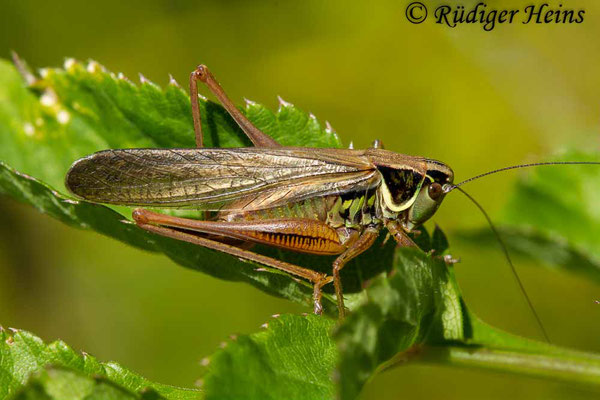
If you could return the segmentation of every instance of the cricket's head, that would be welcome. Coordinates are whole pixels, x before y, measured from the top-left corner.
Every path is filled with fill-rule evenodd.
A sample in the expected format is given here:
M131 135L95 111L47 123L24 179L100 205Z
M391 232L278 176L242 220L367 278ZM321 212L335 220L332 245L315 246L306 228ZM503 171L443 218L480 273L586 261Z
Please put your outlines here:
M434 160L426 160L427 166L427 172L413 202L407 210L402 223L405 229L410 231L413 228L422 224L434 215L445 197L446 193L443 188L447 185L452 185L454 176L452 169L444 163Z
M367 153L383 178L380 186L381 204L384 210L384 214L392 218L399 219L405 229L409 231L415 227L420 225L432 217L442 202L446 193L444 188L452 185L454 176L452 169L440 161L398 154L379 149L372 149Z

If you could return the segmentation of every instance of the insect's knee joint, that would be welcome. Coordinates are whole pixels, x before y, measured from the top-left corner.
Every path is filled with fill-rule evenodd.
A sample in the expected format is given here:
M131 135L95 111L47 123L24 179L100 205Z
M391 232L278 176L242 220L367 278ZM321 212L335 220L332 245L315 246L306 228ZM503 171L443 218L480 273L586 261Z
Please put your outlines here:
M206 82L208 78L209 74L209 70L208 69L205 65L202 64L197 66L196 70L192 72L192 74L194 78L203 82Z
M146 214L145 214L144 210L140 209L134 209L132 213L132 217L137 224L147 224L150 222L149 221Z
M320 274L318 280L314 283L320 288L331 282L333 279L333 277L329 276L328 276L325 274Z

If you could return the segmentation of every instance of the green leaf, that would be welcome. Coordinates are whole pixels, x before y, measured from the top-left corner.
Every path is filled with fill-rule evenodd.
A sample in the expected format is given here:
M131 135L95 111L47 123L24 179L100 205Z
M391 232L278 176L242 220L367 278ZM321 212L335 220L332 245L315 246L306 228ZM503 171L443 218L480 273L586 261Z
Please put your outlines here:
M340 350L340 391L342 399L354 399L364 385L378 368L397 354L404 352L418 344L433 343L463 339L464 322L460 296L451 269L437 257L433 258L416 249L407 248L396 252L393 274L389 279L383 275L374 280L367 290L368 302L355 310L337 331L336 336Z
M583 258L587 259L586 270L597 279L600 277L600 209L597 204L600 193L600 165L540 166L518 182L504 212L504 223L515 228L511 233L511 242L522 252L547 262L553 262L549 255L565 254L560 259L571 270L577 269L576 265ZM555 161L600 161L600 154L569 151ZM515 235L521 239L522 244L516 242Z
M312 289L307 282L301 282L270 268L257 268L256 264L242 262L231 256L144 232L130 223L131 209L126 207L109 207L76 200L64 188L64 177L70 165L77 159L106 148L149 147L194 147L194 137L189 96L172 80L164 90L142 78L140 86L119 75L112 74L94 61L86 65L70 60L65 61L65 69L42 69L40 78L29 75L32 84L28 87L12 65L0 59L0 192L28 204L69 224L84 229L91 229L146 250L162 252L180 264L222 279L247 282L269 293L311 305ZM243 110L256 125L285 145L328 147L337 147L341 145L335 133L328 127L323 128L314 116L306 114L291 104L282 101L279 110L275 113L256 103L248 102ZM247 146L249 141L221 106L201 99L200 104L207 146ZM362 257L349 263L344 272L344 286L352 305L352 294L361 291L362 282L391 266L393 246L390 242L382 251L377 245ZM257 246L258 252L314 269L330 273L332 258L298 254ZM330 294L324 296L325 311L332 313L337 312ZM366 263L376 251L376 263Z
M416 249L403 249L396 253L393 273L389 279L385 273L375 278L357 303L354 311L336 331L337 350L329 334L335 323L327 319L311 315L306 317L283 316L270 320L265 331L247 336L237 337L207 361L209 367L203 385L208 398L230 399L299 398L332 398L336 391L330 377L335 376L340 385L341 399L354 399L362 387L381 365L417 344L435 344L463 339L463 312L460 296L450 268L437 257L433 258ZM425 251L431 250L431 244L444 244L443 233L436 228L431 241L426 229L418 236ZM437 248L440 254L444 251L443 245Z
M70 59L65 62L65 68L48 68L40 70L43 78L30 77L35 80L29 91L13 65L0 59L0 159L20 171L35 177L64 193L64 175L73 161L97 151L109 148L153 147L160 148L195 148L194 135L189 97L173 79L164 90L143 78L140 85L135 85L125 77L108 72L94 60L85 65ZM277 140L286 145L325 147L338 147L342 145L333 130L323 128L314 117L310 117L289 103L284 103L276 114L259 105L249 101L244 110L260 129L264 129ZM251 144L237 125L220 105L201 99L200 104L205 136L205 147L238 147Z
M424 250L434 249L434 257L409 248L395 254L392 240L383 247L381 241L345 267L342 276L347 303L354 311L336 332L339 353L329 334L334 323L326 318L285 316L272 320L265 331L237 338L211 358L204 380L205 394L212 398L332 398L336 390L331 376L339 377L341 398L355 398L366 381L380 368L391 367L406 357L417 360L453 363L597 383L598 362L592 355L573 353L502 333L479 322L465 307L450 267L439 259L449 246L445 237L437 227L431 236L426 231L414 238ZM91 61L87 66L68 59L64 69L43 69L41 79L27 74L30 85L26 86L13 67L0 59L0 192L39 209L66 223L84 229L91 229L143 249L164 253L180 264L223 279L248 282L267 292L310 305L312 292L310 285L275 270L256 267L223 254L145 232L130 222L130 209L92 204L74 199L65 191L63 180L68 168L76 159L105 148L144 147L194 147L191 114L188 96L172 81L164 90L144 79L139 86ZM136 397L147 386L166 398L197 398L199 393L151 383L115 365L99 363L89 356L78 356L60 342L47 346L28 333L3 334L0 376L8 393L15 393L35 371L41 374L30 383L34 394L51 396L47 388L67 375L94 389L98 382L85 377L98 374ZM284 101L276 114L250 101L243 110L257 126L285 145L340 147L336 134L321 127L317 120ZM241 146L250 144L221 106L201 100L207 146ZM298 254L257 246L260 253L329 273L332 259ZM70 372L39 372L48 364L74 369ZM326 292L323 300L327 313L336 312L332 296ZM590 253L597 243L591 240L582 249ZM19 341L28 342L33 344L14 346ZM360 291L371 280L368 290Z
M334 322L328 318L311 315L304 316L280 315L270 320L261 332L236 337L224 344L224 348L203 362L207 367L207 371L203 378L202 388L205 392L206 399L261 399L330 399L334 397L335 389L332 376L337 358L337 349L329 334Z
M21 398L49 398L41 396L44 392L50 398L58 398L55 390L84 390L85 386L94 385L94 380L85 378L79 378L71 380L73 374L54 373L49 371L45 374L43 372L47 366L55 366L67 368L84 376L92 376L104 378L105 385L111 386L116 385L134 394L141 394L150 390L159 394L164 398L177 400L198 399L202 397L200 392L196 390L180 388L150 382L115 363L102 363L92 356L84 353L78 354L60 340L46 345L39 337L25 331L11 329L7 331L0 327L0 398L7 398L20 391L34 374L42 374L30 382L30 387L20 394ZM94 391L107 389L103 384L102 388L88 388ZM58 387L72 385L72 387Z
M502 225L498 229L503 239L511 251L537 260L547 266L579 274L600 283L600 209L597 204L600 193L600 165L556 165L538 167L528 171L527 175L516 183L500 220ZM462 233L463 237L476 244L497 245L494 237L488 228L472 232ZM600 154L570 151L551 161L600 161Z
M558 166L545 166L536 168L524 178L519 180L505 209L503 221L512 225L531 228L543 233L563 239L578 249L600 260L600 210L598 206L598 199L600 195L600 165L562 165ZM552 161L591 161L600 162L600 154L585 153L576 151L571 151Z
M451 267L446 265L439 257L432 257L414 249L401 249L396 254L392 277L380 276L366 289L368 301L355 309L337 330L335 336L340 351L338 368L340 379L339 391L341 399L355 399L364 385L378 371L402 365L409 361L430 364L444 364L462 367L473 367L534 376L554 380L600 385L600 355L574 351L527 339L501 331L482 322L469 311L462 298Z
M73 371L61 368L50 368L45 370L30 380L27 384L13 399L18 400L99 400L103 399L120 400L157 400L166 399L153 390L145 390L139 393L131 392L115 384L104 378L99 377L93 378L84 376Z

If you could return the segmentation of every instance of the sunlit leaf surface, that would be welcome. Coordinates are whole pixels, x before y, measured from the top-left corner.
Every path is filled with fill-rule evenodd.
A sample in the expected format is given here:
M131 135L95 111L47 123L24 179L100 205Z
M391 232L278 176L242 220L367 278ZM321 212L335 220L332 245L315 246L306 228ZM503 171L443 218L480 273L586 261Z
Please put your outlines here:
M130 397L113 397L118 399L123 398L145 398L140 396L145 392L154 392L160 394L161 398L180 400L202 398L199 391L153 383L115 363L102 363L92 356L84 353L77 353L60 340L46 345L41 339L26 331L0 328L0 397L4 399L20 392L19 399L36 398L50 398L63 399L88 398L84 396L75 396L75 393L86 394L97 396L99 392L104 390L119 392ZM73 372L59 371L43 371L49 366L67 368ZM102 380L103 384L99 385L97 379L82 378L85 376L93 376ZM29 382L27 389L22 387Z

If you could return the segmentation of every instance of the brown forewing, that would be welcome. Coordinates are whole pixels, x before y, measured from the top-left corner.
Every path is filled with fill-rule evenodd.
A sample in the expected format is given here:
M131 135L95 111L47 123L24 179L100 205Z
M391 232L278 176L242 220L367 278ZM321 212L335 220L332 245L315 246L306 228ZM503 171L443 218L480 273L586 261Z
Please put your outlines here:
M130 149L102 151L77 161L67 174L66 185L76 195L90 201L102 203L159 207L192 207L207 210L218 210L229 209L229 203L236 209L253 210L271 207L312 197L344 193L356 190L364 190L377 184L379 177L375 167L364 154L362 150L296 148L271 149L255 147L231 149Z

